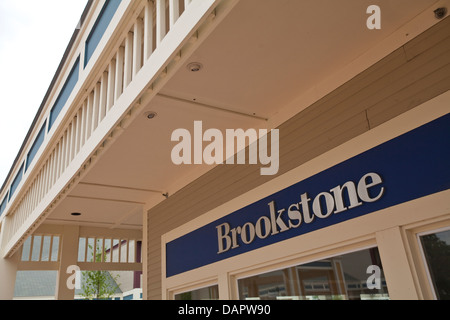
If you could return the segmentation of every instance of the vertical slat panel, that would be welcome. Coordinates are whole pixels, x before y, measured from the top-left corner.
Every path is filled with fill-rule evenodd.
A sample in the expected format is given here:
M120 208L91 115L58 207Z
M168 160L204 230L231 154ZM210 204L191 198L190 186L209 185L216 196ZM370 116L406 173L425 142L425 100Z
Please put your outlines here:
M64 160L65 152L64 154L65 144L65 134L62 134L64 135L60 138L60 142L58 152L58 160L57 175L57 179L55 180L55 184L57 180L61 176L63 168Z
M14 234L17 231L18 227L18 223L16 215L19 210L17 208L14 213L14 215L12 215L11 220L11 228L13 231Z
M18 229L20 225L19 222L20 218L19 217L21 213L29 208L29 194L26 194L24 198L22 199L17 207L15 214L13 216L15 227L16 225Z
M34 244L34 236L31 236L30 247L28 261L32 261L32 256Z
M60 177L64 172L66 167L67 161L68 152L69 142L69 138L70 126L65 132L63 138L63 139L62 160L60 173Z
M108 77L108 73L104 72L102 76L101 82L99 96L100 94L99 101L99 122L101 122L105 116L106 114L106 103L107 97Z
M133 41L133 76L135 76L141 68L142 66L142 47L143 27L143 23L142 19L138 18L134 26Z
M45 163L42 170L41 171L41 177L40 179L41 181L39 189L39 202L41 201L45 194L45 176L46 172L47 162L45 162Z
M105 251L105 238L102 238L102 241L101 262L105 262L106 258Z
M52 151L51 156L51 164L50 169L49 184L49 188L50 190L53 184L55 171L56 153L56 148Z
M52 175L51 186L53 186L57 178L58 167L59 163L59 152L60 143L58 142L53 152L53 160Z
M152 53L154 49L153 47L153 43L154 39L153 32L154 18L153 20L154 5L153 1L147 1L144 11L144 60L148 59Z
M129 85L132 80L132 71L133 49L133 33L129 32L127 35L125 42L125 46L124 67L124 88L125 88Z
M65 160L63 168L63 173L68 166L70 162L70 158L71 152L70 152L72 144L71 141L72 137L73 123L70 123L67 132L66 144L65 151Z
M55 155L54 168L54 172L53 177L52 184L53 186L58 177L60 160L60 155L61 155L60 151L61 143L61 139L60 139L57 144L55 150Z
M52 253L53 249L54 237L52 234L50 237L49 251L49 255L48 260L50 263L52 260Z
M60 171L62 160L62 154L63 154L62 150L63 146L62 141L63 141L63 137L61 137L59 141L58 147L57 150L57 158L56 173L54 183L55 184L58 179L60 175Z
M41 168L39 172L36 176L33 183L32 196L32 207L30 211L29 212L33 211L36 206L38 206L39 202L40 202L41 182L41 177L43 169ZM27 214L29 214L28 211Z
M179 0L170 0L169 9L169 16L170 28L172 29L173 26L179 17L180 13Z
M87 262L88 262L88 237L85 237L85 244L84 257L84 261Z
M97 82L95 86L94 92L93 107L93 113L92 126L91 133L93 133L96 129L98 125L99 119L99 112L100 102L99 104L100 98L100 82Z
M94 106L94 94L92 91L88 96L87 108L85 125L85 142L88 140L91 134L92 126L93 104Z
M72 122L72 126L70 148L70 152L69 163L72 161L75 156L76 152L76 146L78 130L78 113L77 113Z
M56 159L55 174L55 178L53 182L54 185L59 177L61 161L61 157L62 153L61 151L62 147L62 139L61 137L57 146L57 148L56 155L57 155Z
M80 146L80 150L85 143L87 139L87 124L89 105L89 98L87 98L84 103L83 107L82 116L81 127Z
M42 195L42 199L48 191L50 170L50 156L49 158L46 162L45 167L44 184L43 192Z
M45 163L43 172L42 181L42 187L40 195L40 196L41 201L44 197L46 193L47 187L47 182L48 164L48 159Z
M43 234L41 237L41 239L39 251L38 261L42 261L42 257L44 242L44 240L45 238Z
M116 74L115 76L116 68L116 62L114 58L109 65L108 74L108 80L107 97L107 101L106 106L108 111L111 109L115 102L115 80Z
M37 181L36 186L35 204L35 207L37 207L40 202L41 198L40 197L40 193L42 189L42 184L43 168L41 168L37 176L36 181Z
M55 184L58 178L59 179L60 176L62 171L62 168L64 160L64 145L65 147L64 140L64 135L60 138L60 142L58 151L59 155L58 160L57 179L55 180Z
M38 201L37 205L39 204L43 197L43 192L45 188L44 181L45 183L45 171L46 163L44 163L43 167L40 172L39 177L38 195Z
M122 248L122 239L119 239L118 248L118 261L119 263L122 262L121 256L123 255L121 254Z
M83 125L83 110L86 102L83 102L83 104L78 111L78 114L77 119L78 117L77 126L77 132L75 146L75 155L77 155L80 150L82 138L84 133L82 123Z
M124 55L125 49L122 45L118 50L116 60L116 70L115 91L115 100L117 101L121 95L123 91L123 87L124 67Z
M107 262L111 263L113 260L113 256L112 258L113 252L113 247L112 242L113 244L112 240L113 241L112 239L107 239L109 253L106 258Z
M47 189L48 187L48 192L51 188L53 183L54 166L55 159L55 152L53 151L50 156L49 171L48 184Z
M72 123L70 123L68 128L67 131L65 142L65 156L63 168L63 173L67 167L69 162L70 162L69 158L70 156L71 138L72 127Z
M97 239L95 238L93 238L93 246L92 251L93 249L92 258L92 262L94 263L96 262L97 246Z
M53 186L55 182L56 178L57 171L58 167L58 158L59 154L58 151L59 147L59 143L57 143L55 148L53 151L53 155L52 172L52 176L51 185Z
M37 206L38 202L39 191L40 177L40 172L39 172L34 180L33 184L32 205L32 209L33 209Z
M77 121L77 116L75 115L70 125L70 129L69 132L70 132L69 136L69 140L68 155L66 163L66 168L69 166L73 158L74 153L74 149L76 141L75 137L76 133Z
M26 193L29 195L28 208L23 212L30 212L33 210L35 203L36 188L36 184L37 182L35 178L28 192Z
M59 175L60 177L63 173L65 169L66 159L67 154L68 138L68 130L66 130L62 138L62 143L61 156L61 160L60 171Z
M157 46L159 45L165 36L167 31L166 28L166 9L165 0L156 0L156 38Z

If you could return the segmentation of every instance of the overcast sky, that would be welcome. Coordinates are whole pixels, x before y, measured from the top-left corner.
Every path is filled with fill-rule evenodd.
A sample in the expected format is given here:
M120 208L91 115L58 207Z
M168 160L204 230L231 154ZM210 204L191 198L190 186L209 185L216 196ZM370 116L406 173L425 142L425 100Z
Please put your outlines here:
M83 11L88 0L0 0L0 106L1 110L0 125L0 186L3 184L45 95Z

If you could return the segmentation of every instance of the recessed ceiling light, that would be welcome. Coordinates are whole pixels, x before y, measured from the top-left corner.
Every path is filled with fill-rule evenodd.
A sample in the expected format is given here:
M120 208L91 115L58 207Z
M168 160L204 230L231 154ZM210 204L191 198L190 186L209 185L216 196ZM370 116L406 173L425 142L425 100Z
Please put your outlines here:
M148 111L150 112L145 112L144 114L145 118L150 119L148 120L154 119L157 115L157 113L152 111Z
M447 8L445 7L441 7L435 10L434 11L435 16L437 19L441 19L444 18L447 13Z
M194 62L187 65L188 70L192 72L196 72L200 71L203 67L202 63Z

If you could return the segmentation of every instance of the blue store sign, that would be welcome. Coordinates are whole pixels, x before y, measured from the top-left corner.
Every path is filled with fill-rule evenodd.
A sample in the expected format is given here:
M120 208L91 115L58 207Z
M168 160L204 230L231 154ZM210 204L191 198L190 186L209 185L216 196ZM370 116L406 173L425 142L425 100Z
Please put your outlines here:
M358 155L287 188L258 201L166 244L166 275L169 277L259 248L355 218L405 202L448 189L450 188L450 113L440 118Z

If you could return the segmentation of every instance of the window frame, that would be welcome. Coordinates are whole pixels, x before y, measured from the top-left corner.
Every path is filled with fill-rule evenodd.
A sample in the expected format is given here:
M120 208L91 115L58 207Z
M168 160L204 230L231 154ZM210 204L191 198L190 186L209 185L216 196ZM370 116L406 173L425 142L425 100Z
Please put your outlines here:
M217 279L212 279L199 283L197 283L181 287L175 289L175 288L171 289L168 293L168 296L169 300L175 300L175 296L185 293L198 290L205 289L210 287L217 286L219 295L220 295L220 285L218 279L216 278Z
M421 239L421 237L432 234L448 231L450 231L450 225L447 226L431 228L425 231L415 232L415 240L418 247L420 258L426 277L427 284L434 300L438 300L436 293L435 285L433 281L433 278L430 271L428 263L423 246Z
M281 271L287 268L296 267L310 263L333 258L340 255L344 255L375 248L379 248L377 244L374 240L372 244L362 243L356 243L351 245L339 247L331 252L328 250L322 252L318 255L306 256L294 260L277 263L258 268L254 268L250 270L231 275L231 290L232 298L239 300L239 280L249 278L254 276L263 275L272 272Z

